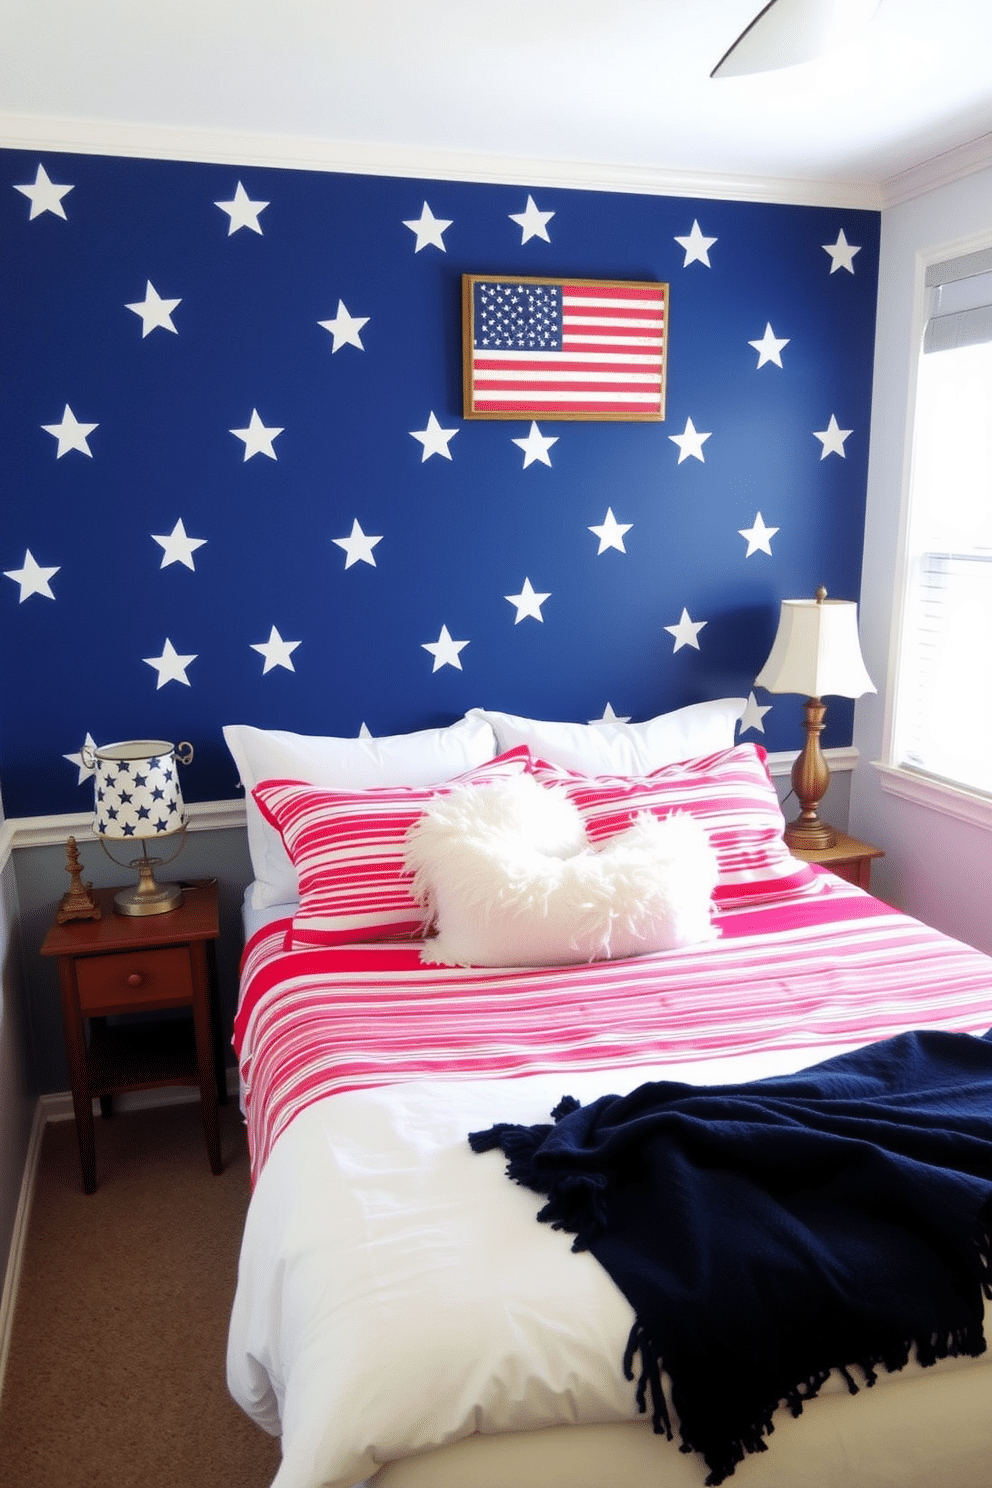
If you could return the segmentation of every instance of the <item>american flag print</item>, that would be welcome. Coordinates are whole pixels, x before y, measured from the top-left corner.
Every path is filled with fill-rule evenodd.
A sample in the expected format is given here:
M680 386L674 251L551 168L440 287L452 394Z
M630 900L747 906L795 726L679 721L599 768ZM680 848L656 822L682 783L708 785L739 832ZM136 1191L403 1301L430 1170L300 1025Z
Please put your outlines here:
M483 418L537 417L567 419L662 420L665 410L668 285L663 283L467 276L463 279L465 322L465 416Z

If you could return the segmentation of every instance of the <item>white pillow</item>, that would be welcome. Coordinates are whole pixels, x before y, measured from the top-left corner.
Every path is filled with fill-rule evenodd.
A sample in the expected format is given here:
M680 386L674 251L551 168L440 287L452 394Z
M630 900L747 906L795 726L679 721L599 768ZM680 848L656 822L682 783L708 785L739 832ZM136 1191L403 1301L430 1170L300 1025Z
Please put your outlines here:
M537 758L588 775L643 775L669 764L722 751L734 746L736 726L747 702L744 698L725 698L686 706L640 723L595 722L590 724L544 721L476 708L465 716L487 721L493 727L499 753L525 743Z
M424 905L425 923L436 922L437 935L424 946L420 959L433 964L486 966L554 965L636 955L714 939L711 896L717 880L717 862L704 828L694 819L676 813L662 820L645 814L597 851L585 843L580 815L564 794L525 775L491 785L458 789L432 805L407 834L405 867L414 874L413 894Z
M320 787L347 790L362 790L385 786L422 786L439 784L495 757L494 734L486 719L465 717L448 727L390 736L349 738L310 736L281 731L267 731L245 725L226 725L222 731L245 791L249 848L255 880L247 902L257 910L298 900L298 878L278 831L265 820L250 792L267 779L295 780Z

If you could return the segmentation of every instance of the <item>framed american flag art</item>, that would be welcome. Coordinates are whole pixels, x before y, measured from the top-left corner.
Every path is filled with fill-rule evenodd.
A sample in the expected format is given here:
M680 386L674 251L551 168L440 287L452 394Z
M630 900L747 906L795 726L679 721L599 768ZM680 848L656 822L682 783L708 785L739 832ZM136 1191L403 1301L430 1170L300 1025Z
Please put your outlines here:
M666 283L477 275L463 275L464 417L481 419L664 420L665 413L666 364L669 287Z

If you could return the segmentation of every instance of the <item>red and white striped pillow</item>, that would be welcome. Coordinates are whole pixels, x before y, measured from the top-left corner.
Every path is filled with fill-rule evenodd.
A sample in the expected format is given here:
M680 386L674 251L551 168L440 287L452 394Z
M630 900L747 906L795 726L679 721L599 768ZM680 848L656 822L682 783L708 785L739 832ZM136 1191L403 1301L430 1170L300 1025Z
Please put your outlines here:
M362 791L339 791L288 780L261 781L251 792L265 818L277 829L299 876L299 905L286 938L286 949L409 937L423 932L423 910L412 893L413 874L403 865L407 831L437 796L464 785L483 785L526 772L532 763L529 749L521 746L435 787L383 787Z
M586 832L592 842L601 842L628 828L638 813L646 811L662 817L678 810L702 821L717 855L719 875L713 901L721 908L746 905L802 889L817 876L811 866L791 856L783 839L784 817L766 765L766 750L748 742L712 755L665 766L643 777L605 776L587 777L535 760L534 771L541 783L562 785L583 816Z

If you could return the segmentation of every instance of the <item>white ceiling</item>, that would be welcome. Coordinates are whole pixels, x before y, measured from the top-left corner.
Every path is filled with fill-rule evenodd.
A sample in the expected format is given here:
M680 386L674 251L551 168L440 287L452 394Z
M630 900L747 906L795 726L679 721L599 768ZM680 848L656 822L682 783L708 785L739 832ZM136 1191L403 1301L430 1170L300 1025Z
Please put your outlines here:
M992 131L992 0L884 0L868 26L838 53L796 69L711 81L709 71L761 6L762 0L158 0L0 0L0 144L30 138L33 121L86 121L91 124L326 142L640 170L823 182L879 183Z

